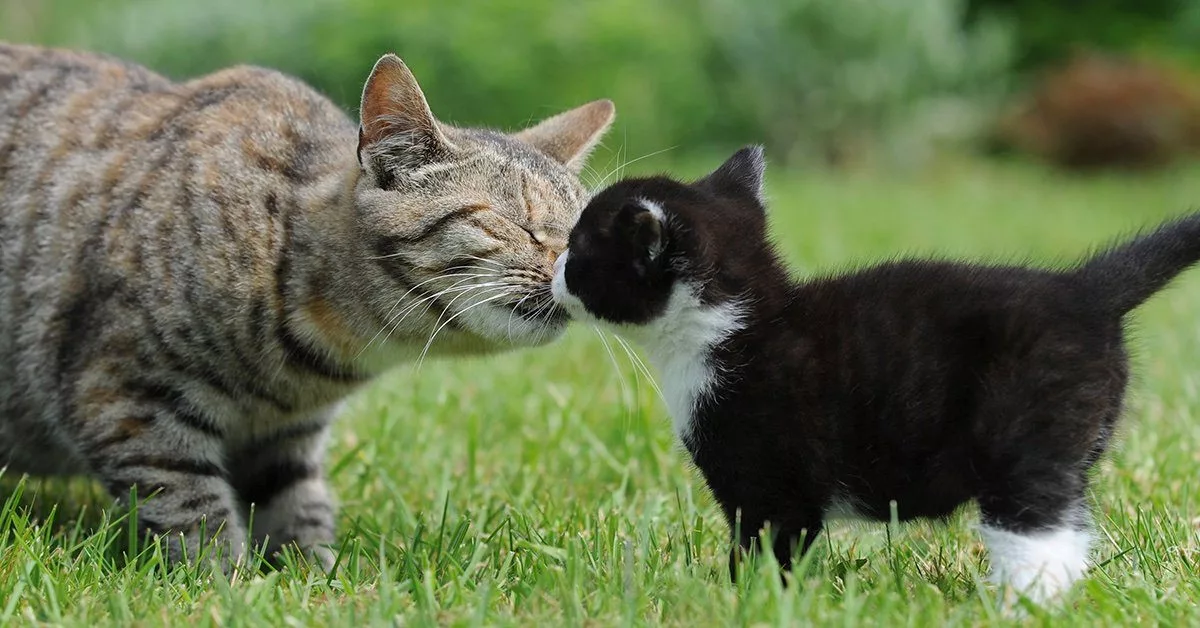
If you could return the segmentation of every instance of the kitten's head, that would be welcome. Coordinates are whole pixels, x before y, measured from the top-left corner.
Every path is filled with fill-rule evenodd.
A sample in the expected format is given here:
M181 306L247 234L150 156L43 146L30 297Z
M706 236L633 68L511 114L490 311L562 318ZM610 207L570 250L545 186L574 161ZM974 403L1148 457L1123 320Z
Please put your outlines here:
M363 172L356 189L357 222L371 257L391 282L391 293L378 298L379 306L393 309L377 313L389 320L400 320L405 330L432 333L428 326L447 324L441 335L472 337L479 348L532 345L553 339L565 328L566 316L553 302L549 289L554 261L565 247L567 236L588 196L577 177L587 156L613 121L614 106L603 99L560 114L515 134L450 126L435 119L413 75L398 57L388 54L377 63L363 91L358 156Z
M686 183L663 177L623 180L598 193L588 204L569 237L569 247L557 261L553 283L554 299L574 316L624 326L648 325L662 317L670 307L717 306L734 301L745 289L744 281L754 276L756 266L770 262L762 190L764 161L761 147L745 147L715 171L695 182Z

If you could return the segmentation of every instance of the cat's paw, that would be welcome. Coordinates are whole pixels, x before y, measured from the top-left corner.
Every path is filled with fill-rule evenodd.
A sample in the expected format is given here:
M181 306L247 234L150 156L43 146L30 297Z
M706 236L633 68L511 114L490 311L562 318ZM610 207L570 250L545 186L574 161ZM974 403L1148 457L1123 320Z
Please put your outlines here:
M337 559L337 552L327 544L315 544L307 546L301 546L297 541L281 545L277 545L266 552L268 564L275 568L282 568L288 565L300 567L306 567L326 574L334 572Z
M303 553L305 558L311 567L327 574L332 573L336 566L337 552L328 546L322 545L305 549Z
M198 530L163 532L148 532L148 539L159 544L163 554L169 564L204 565L222 573L228 577L232 577L245 566L248 558L246 534L238 526L225 523L214 532L209 533Z

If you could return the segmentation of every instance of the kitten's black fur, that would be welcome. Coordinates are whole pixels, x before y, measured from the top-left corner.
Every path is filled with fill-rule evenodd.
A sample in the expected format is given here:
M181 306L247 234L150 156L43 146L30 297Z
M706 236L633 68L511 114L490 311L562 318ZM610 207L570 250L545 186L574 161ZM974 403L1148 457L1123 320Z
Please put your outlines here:
M827 511L838 501L873 519L888 520L893 499L900 519L946 516L968 500L978 500L985 525L1020 535L1045 530L1086 528L1088 471L1109 445L1129 377L1122 318L1200 258L1200 214L1180 218L1065 270L921 260L889 262L851 274L794 282L768 242L761 191L762 152L745 148L710 176L689 185L662 177L621 181L595 196L572 233L562 273L568 293L593 317L628 333L666 316L673 289L693 285L700 309L739 301L741 328L711 347L704 358L716 376L715 386L694 403L685 444L722 507L742 549L756 545L758 532L769 522L778 561L788 567L797 543L805 550L822 528Z

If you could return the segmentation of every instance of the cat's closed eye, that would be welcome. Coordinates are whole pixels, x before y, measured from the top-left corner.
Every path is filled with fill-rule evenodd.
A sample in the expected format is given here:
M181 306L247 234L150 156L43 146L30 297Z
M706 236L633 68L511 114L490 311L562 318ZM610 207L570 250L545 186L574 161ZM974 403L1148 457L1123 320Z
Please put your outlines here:
M537 244L545 244L547 237L546 231L537 228L521 227L528 235L533 242Z

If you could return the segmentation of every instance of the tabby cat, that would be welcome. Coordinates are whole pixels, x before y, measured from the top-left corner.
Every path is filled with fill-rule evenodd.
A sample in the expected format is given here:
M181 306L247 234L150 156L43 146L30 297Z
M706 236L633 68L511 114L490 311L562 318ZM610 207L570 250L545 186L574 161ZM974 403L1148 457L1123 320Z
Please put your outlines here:
M848 273L794 281L767 240L762 151L742 150L709 176L690 184L663 177L622 181L597 194L580 216L552 283L555 298L575 316L608 325L643 346L663 377L662 391L680 437L724 511L736 542L730 565L735 576L739 549L755 549L764 526L773 532L771 549L782 566L790 566L795 549L807 550L828 519L851 517L887 522L894 512L899 519L948 516L967 501L978 501L996 580L1038 601L1049 601L1085 573L1090 543L1089 472L1108 447L1130 377L1122 323L1127 314L1200 258L1200 214L1186 216L1063 270L915 259L891 262Z
M323 472L323 450L339 401L393 365L430 353L467 354L545 343L559 335L567 320L549 299L552 266L587 195L577 178L586 156L612 122L613 104L600 99L514 134L449 126L436 120L411 72L394 54L381 57L365 84L358 126L331 102L294 78L264 69L241 66L178 84L135 65L93 54L0 43L0 464L15 472L39 475L90 474L120 500L138 494L140 524L164 541L172 560L218 545L225 564L244 556L252 541L271 553L293 543L326 567L332 563L335 509Z

